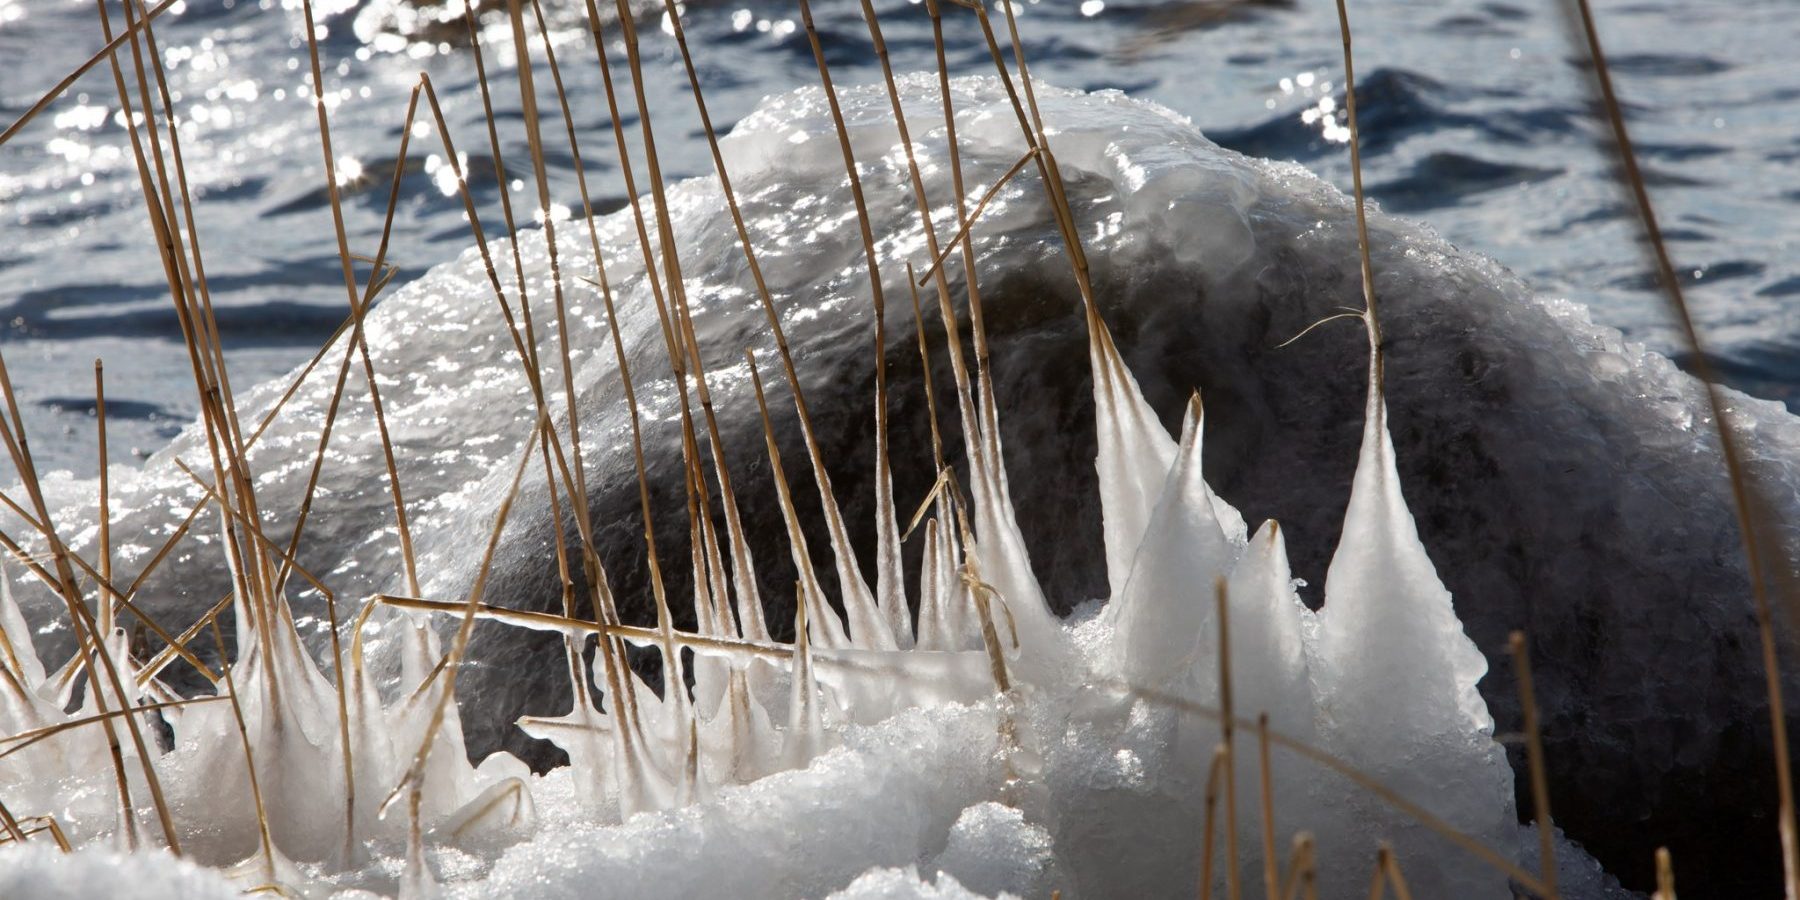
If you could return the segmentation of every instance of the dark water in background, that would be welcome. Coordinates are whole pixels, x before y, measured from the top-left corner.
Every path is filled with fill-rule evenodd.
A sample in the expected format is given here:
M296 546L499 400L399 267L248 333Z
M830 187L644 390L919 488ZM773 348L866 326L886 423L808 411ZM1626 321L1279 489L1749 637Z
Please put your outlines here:
M1634 238L1636 223L1609 173L1559 0L1354 3L1368 186L1386 209L1430 222L1457 244L1493 255L1548 292L1591 304L1596 318L1668 353L1678 345ZM1755 394L1800 404L1800 320L1788 309L1799 295L1800 67L1791 60L1800 25L1789 0L1602 0L1596 9L1672 246L1728 379ZM91 360L106 358L116 459L153 450L195 413L191 379L149 232L109 73L101 66L0 153L0 332L43 467L92 470ZM325 196L298 0L192 0L157 26L182 126L212 290L239 389L301 362L348 312ZM1181 111L1222 144L1255 155L1300 161L1348 189L1349 167L1341 129L1341 57L1334 8L1323 0L1216 3L1205 0L1043 0L1020 7L1035 74L1068 87L1121 89ZM346 204L353 252L374 252L408 89L421 68L435 80L493 228L497 190L468 50L399 35L459 35L461 26L420 27L396 0L321 0L327 86L341 171L361 170ZM685 18L715 121L735 122L765 94L817 80L794 4L708 0L688 6ZM10 121L102 43L95 9L83 0L0 0L0 120ZM413 141L391 257L409 278L471 243L458 200L437 188L439 139L429 132ZM594 52L571 0L547 0L596 198L609 208L623 201ZM711 171L675 48L645 17L646 79L666 171L679 177ZM840 83L871 81L879 76L857 3L821 0L816 11ZM488 16L489 60L512 179L530 178L503 15ZM878 1L896 70L933 66L929 21L922 3ZM951 10L951 61L958 72L990 71L972 16ZM558 202L580 209L566 152L550 155ZM514 181L522 207L533 189Z

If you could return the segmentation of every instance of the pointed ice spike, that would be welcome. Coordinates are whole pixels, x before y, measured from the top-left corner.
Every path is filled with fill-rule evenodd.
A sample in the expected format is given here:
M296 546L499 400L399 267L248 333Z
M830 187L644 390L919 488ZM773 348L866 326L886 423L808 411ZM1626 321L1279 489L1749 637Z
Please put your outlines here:
M1065 671L1066 646L1058 619L1052 612L1032 569L1007 484L992 387L985 369L980 375L980 383L972 390L956 324L957 316L946 293L940 293L940 311L956 384L955 395L964 435L974 521L945 522L941 527L962 532L968 562L972 562L991 591L1005 604L1008 637L1017 636L1020 651L1014 655L1024 677L1052 677ZM973 396L974 389L981 392L985 409L978 412ZM1003 642L1011 653L1011 640Z
M1372 363L1363 440L1340 541L1327 573L1324 609L1319 613L1321 682L1336 686L1329 699L1331 717L1339 728L1351 728L1359 735L1442 733L1449 730L1490 734L1494 724L1475 686L1487 669L1486 660L1464 632L1447 591L1419 539L1416 525L1402 495L1379 382L1378 363Z
M1145 530L1123 593L1114 600L1114 646L1119 671L1135 686L1158 688L1184 672L1203 645L1203 628L1211 618L1210 586L1229 573L1237 552L1220 527L1214 509L1213 494L1201 475L1202 412L1197 393L1189 403L1181 444Z
M812 605L810 620L820 631L820 643L827 647L849 646L849 638L845 635L842 624L826 605L812 563L807 541L794 510L790 486L783 467L754 354L746 349L746 357L764 428L766 451L778 492L779 504L788 535L789 551L799 579L796 587L800 606ZM828 522L835 520L841 527L841 516L834 518L835 502L827 507ZM821 481L821 498L829 498L829 484ZM841 565L848 550L838 547L837 557ZM815 473L821 478L825 478L821 466Z
M585 676L587 668L581 661L581 651L571 654L570 687L573 701L570 713L559 717L522 716L515 724L531 737L550 741L568 754L578 796L589 809L601 809L604 803L604 791L597 775L607 770L604 763L611 751L612 728L609 719L593 707Z
M882 433L877 442L876 514L877 520L877 605L891 637L894 649L910 649L914 644L914 634L905 588L899 527L894 504L891 471L887 446L885 414L880 419Z
M895 649L892 631L882 617L855 555L854 549L821 459L814 455L812 459L815 480L819 488L820 501L826 517L828 534L847 618L849 638L858 645L879 649Z
M45 681L45 671L31 641L29 629L18 606L4 569L0 567L0 662L24 690L33 691Z
M1062 625L1051 610L1033 571L1008 489L1003 461L974 449L983 442L969 441L972 469L977 469L973 487L976 538L965 541L967 554L976 562L980 576L1005 605L1000 618L1010 625L1005 634L1017 637L1019 651L1015 654L1020 676L1030 680L1051 677L1064 670ZM1003 639L1003 646L1012 653L1011 639ZM998 445L997 434L990 443Z
M752 557L747 542L734 496L726 493L724 508L732 562L732 586L734 591L739 632L745 638L765 641L770 639Z
M1135 379L1118 354L1108 330L1101 321L1090 322L1090 362L1093 375L1097 442L1096 467L1098 471L1109 589L1114 598L1121 596L1132 571L1133 561L1176 455L1177 447L1144 398Z
M1312 701L1304 633L1307 621L1313 614L1301 602L1294 588L1283 534L1274 519L1265 523L1251 540L1229 578L1228 594L1235 706L1252 714L1268 712L1273 729L1292 736L1304 737L1312 733Z
M951 649L949 632L944 621L944 601L941 571L943 564L939 554L939 535L938 520L934 517L924 522L924 546L919 575L919 589L920 601L916 648L924 651Z
M796 606L796 638L794 643L788 728L784 754L784 764L790 768L804 768L823 748L823 722L817 699L818 686L814 677L810 644L808 637L808 615L805 603Z

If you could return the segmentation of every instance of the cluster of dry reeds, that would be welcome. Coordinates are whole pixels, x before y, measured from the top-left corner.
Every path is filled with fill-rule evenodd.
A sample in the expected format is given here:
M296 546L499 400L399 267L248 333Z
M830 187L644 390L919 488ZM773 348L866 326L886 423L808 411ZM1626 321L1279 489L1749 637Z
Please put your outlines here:
M255 776L253 741L246 735L231 662L219 624L227 609L254 636L265 659L296 642L285 589L295 575L326 597L345 772L354 771L346 681L361 677L360 648L343 649L336 595L296 560L352 366L361 366L384 457L408 597L381 598L390 605L457 616L458 626L433 675L446 687L436 693L427 739L413 753L405 776L386 800L411 809L415 851L421 838L417 821L424 770L478 617L529 624L532 616L565 632L569 667L581 679L581 644L572 635L596 634L608 695L627 698L626 639L661 646L675 660L677 648L712 641L742 648L769 639L762 611L744 605L750 559L686 294L631 7L616 0L616 37L623 45L633 91L622 100L613 85L606 20L594 0L584 0L639 252L677 382L690 537L715 579L716 618L735 621L739 640L674 631L650 520L650 486L627 352L616 330L611 335L619 377L628 407L658 622L650 629L621 622L592 541L580 420L554 217L540 216L549 252L552 322L534 321L517 244L511 254L519 295L510 299L430 78L423 75L411 90L396 159L405 160L422 99L453 169L463 209L536 407L536 425L500 505L471 595L463 602L433 602L422 599L404 492L363 325L371 305L396 273L387 256L404 166L396 166L379 245L359 255L346 234L326 103L315 103L325 182L350 315L264 418L248 428L238 415L207 279L178 129L153 24L179 0L95 0L104 46L0 134L0 144L14 137L88 71L108 67L123 112L149 225L177 313L201 408L207 458L202 471L186 471L205 490L201 500L128 586L113 581L106 444L106 410L101 365L94 366L100 472L98 479L99 545L93 561L71 552L60 537L46 503L3 357L0 357L1 435L20 479L24 501L0 492L0 501L35 532L21 537L0 533L0 544L32 575L62 599L78 653L60 673L60 684L85 680L94 713L0 739L0 757L72 728L101 728L109 748L125 841L180 854L183 831L163 797L146 717L171 706L228 700L236 712L261 833L265 872L273 880L272 844ZM981 0L929 0L958 229L941 241L930 207L872 0L860 0L908 165L930 263L920 273L907 272L915 316L921 311L918 287L934 287L949 339L958 413L972 439L971 454L991 464L975 466L971 478L987 477L998 466L997 432L975 258L968 236L1000 188L1028 169L1036 171L1053 209L1093 341L1111 348L1090 282L1087 262L1035 94L1019 29L1010 0L1003 0L1005 43ZM1314 895L1311 840L1302 835L1281 868L1275 852L1267 758L1273 742L1343 774L1493 864L1537 896L1557 896L1549 803L1523 636L1515 636L1543 868L1535 876L1318 749L1273 733L1262 720L1236 716L1226 678L1223 710L1194 709L1224 723L1224 743L1206 797L1204 897L1213 887L1215 804L1223 783L1227 860L1236 856L1236 801L1229 775L1233 727L1257 733L1264 778L1264 885L1270 899ZM482 603L482 588L512 503L534 451L549 479L551 499L566 498L579 533L575 547L556 543L565 588L563 616L512 612ZM981 196L971 198L962 182L944 41L944 27L978 27L1029 150ZM596 269L578 276L598 293L609 321L617 320L574 118L539 0L510 0L506 6L538 210L551 208L546 141L535 77L549 72ZM291 535L266 534L247 454L296 390L339 347L334 388ZM682 8L668 2L665 11L684 65L721 189L798 412L832 541L840 549L850 541L824 474L825 448L815 438L781 313L757 262L682 25ZM1768 590L1758 560L1770 533L1750 513L1755 507L1717 389L1708 385L1713 417L1741 514L1762 633L1781 796L1782 847L1789 897L1800 896L1795 820ZM226 522L224 546L235 584L200 620L170 628L138 592L147 578L188 534L198 515L213 508ZM876 251L848 133L808 0L799 0L799 10L833 117L867 260L875 322L876 409L886 410L885 300ZM1621 161L1653 247L1662 280L1702 368L1707 360L1657 230L1586 0L1575 1ZM1365 311L1372 349L1380 346L1368 252L1348 12L1339 0ZM0 842L41 841L46 834L67 850L62 829L53 817L9 811L0 786ZM856 595L861 576L845 579L843 603L855 629L907 614L901 597ZM481 41L474 15L464 17L487 121L485 140L497 168L505 171ZM215 696L183 698L161 689L156 676L167 666L184 662L212 683ZM985 592L973 590L998 691L1010 687L1005 657ZM117 658L131 649L108 639L120 622L136 620L162 644L146 660ZM947 271L959 251L966 277L968 320L974 360L967 364ZM1369 896L1409 895L1398 861L1384 848L1376 860ZM955 503L960 495L935 428L931 437L942 479L928 502ZM891 495L879 498L883 552L899 547L900 527ZM312 83L317 96L324 80L311 2L304 3ZM573 566L584 569L596 618L576 620ZM154 834L138 823L131 786L140 782L157 814ZM562 358L547 367L538 358L539 328L555 328ZM887 489L887 415L877 415L878 484ZM25 691L17 661L0 660L0 691ZM629 143L620 123L622 102L636 107L643 142ZM344 845L355 841L354 779L346 781ZM518 234L510 192L498 191L504 233ZM1667 853L1658 854L1659 896L1674 900ZM771 432L768 447L785 507L789 496ZM194 648L208 638L219 644L215 671ZM648 193L639 194L633 151L642 153ZM807 601L798 604L800 618L836 613ZM1240 895L1236 865L1224 865L1230 895ZM728 608L727 571L737 580L738 609ZM964 570L972 585L985 584L971 562ZM543 384L547 368L560 372L562 384ZM0 633L4 649L29 637ZM560 386L566 408L555 410L550 399ZM141 782L128 772L128 756L141 768ZM1123 374L1096 367L1096 380ZM541 49L542 67L532 65L531 48ZM710 510L722 511L723 536Z

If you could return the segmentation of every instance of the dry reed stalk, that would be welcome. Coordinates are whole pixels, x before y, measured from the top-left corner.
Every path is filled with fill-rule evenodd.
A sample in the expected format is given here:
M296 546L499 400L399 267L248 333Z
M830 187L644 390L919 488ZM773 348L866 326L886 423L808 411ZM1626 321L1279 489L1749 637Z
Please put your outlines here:
M1198 900L1210 900L1214 881L1214 851L1217 826L1218 783L1225 769L1229 755L1229 748L1222 743L1215 746L1209 766L1205 790L1203 796L1203 831L1200 878L1198 888ZM1235 858L1227 861L1228 867L1235 866Z
M55 817L50 815L43 815L14 821L13 825L23 837L39 834L49 834L61 853L66 854L71 853L73 849L66 835ZM4 826L12 817L0 805L0 826ZM0 839L0 845L12 840L10 835L4 839Z
M1554 837L1542 736L1526 637L1522 631L1513 631L1509 637L1509 648L1513 658L1526 731L1530 777L1539 847L1542 878L1552 900L1558 897Z
M1383 866L1388 876L1389 881L1398 900L1412 900L1412 896L1397 856L1392 847L1383 842L1381 860Z
M1218 626L1218 659L1220 684L1222 745L1226 748L1225 760L1226 842L1228 865L1226 873L1229 900L1241 900L1240 872L1238 863L1236 782L1235 773L1235 722L1232 687L1228 608L1228 590L1225 578L1220 576L1215 585L1215 613ZM1196 393L1191 400L1192 413L1198 421L1199 397Z
M582 541L582 558L590 584L596 585L595 607L599 607L606 577L593 546L577 408L565 297L540 126L534 77L521 0L509 0L508 11L517 61L516 71L551 274L552 293L558 331L562 375L572 457L572 478L567 478L567 488ZM565 119L569 117L566 95L555 66L553 45L544 27L541 11L534 0L533 6ZM559 439L553 434L543 435L546 479L554 479L549 462L549 443L555 439L559 464L564 461ZM522 269L519 273L519 294L528 334L532 328ZM572 670L579 672L576 648L571 644L564 649ZM570 145L579 167L572 120L568 120ZM583 209L591 210L582 175ZM520 261L516 231L513 243L515 263ZM597 236L593 236L597 263L600 257ZM512 228L510 203L503 207ZM556 529L561 553L562 530ZM532 366L537 365L534 340ZM548 486L553 497L556 491L554 483ZM593 228L590 212L589 227Z
M1372 870L1370 888L1368 894L1369 900L1382 900L1386 895L1387 870L1386 861L1387 848L1384 844L1377 852L1376 862Z
M88 678L88 689L98 711L105 713L109 706L102 684L101 674L123 708L132 705L105 640L81 596L68 560L72 555L57 534L47 509L4 358L0 353L0 388L12 425L0 420L0 433L44 529L57 571L58 593L69 613L72 629L77 640L77 657ZM144 773L166 841L173 853L180 855L179 840L136 716L125 716L126 726ZM110 718L102 720L118 790L122 823L135 843L135 818L120 743Z
M131 601L129 592L121 592L109 578L77 554L71 552L66 555L66 560L95 582L97 591L104 597L110 597L119 608L129 612L161 640L174 645L171 651L180 655L198 668L203 676L213 679L210 671L154 618ZM4 530L0 530L0 544L53 592L62 592L62 581L44 568L41 560L31 554ZM49 530L33 514L1 490L0 502L41 536L48 540ZM10 658L13 649L8 642L6 649ZM103 629L103 633L111 633L109 627ZM17 659L13 658L13 665L17 667Z
M140 689L147 687L166 665L173 661L180 654L177 650L185 651L185 645L193 641L210 620L218 616L231 605L234 596L228 593L179 636L142 667L137 674L137 684ZM200 673L215 685L219 683L220 678L202 665ZM192 663L198 663L197 657L190 658L190 654L182 657Z
M18 843L23 843L27 840L27 836L21 827L19 822L4 804L0 802L0 826L11 840Z
M1670 851L1665 847L1661 847L1656 851L1655 858L1657 887L1652 896L1652 900L1677 900Z
M175 260L181 287L171 295L185 312L193 330L185 332L190 355L197 359L205 379L204 405L210 402L216 423L208 441L224 440L228 469L244 519L260 529L262 520L257 505L221 342L204 272L203 257L182 155L180 137L159 51L155 45L153 25L143 29L143 48L135 36L131 43L133 66L161 195L163 214L168 218L169 252ZM269 616L275 593L265 555L253 552L244 558L249 582L261 592L258 604ZM166 164L156 124L157 99L152 98L146 73L146 55L155 76L163 119L168 129L169 160ZM173 185L178 187L186 230L174 226L175 195L169 172L172 163L174 174ZM128 26L133 20L133 0L120 0ZM103 23L106 17L103 1L100 6ZM235 535L228 534L228 541L237 541Z
M703 364L696 345L690 339L692 330L680 260L656 144L650 106L645 95L643 69L634 17L625 0L618 0L616 6L637 109L667 292L667 304L660 293L653 293L671 367L677 381L685 480L691 546L705 543L700 521L705 481L688 393L690 374L710 421L711 407ZM653 589L659 622L670 616L666 594L659 579L654 580ZM647 273L656 267L647 238L640 233ZM685 698L679 690L675 697L684 716L690 713ZM614 109L609 71L605 74L610 107ZM599 45L599 26L597 18L591 22ZM679 660L665 659L666 665L679 666ZM634 215L641 216L641 208L633 205ZM703 511L710 517L710 504ZM701 581L700 573L696 573L697 586ZM716 426L711 433L716 441Z
M1769 506L1763 502L1744 465L1744 456L1729 422L1730 410L1721 394L1716 373L1693 318L1640 169L1588 0L1574 0L1587 51L1594 68L1595 84L1612 133L1624 183L1631 194L1651 253L1659 284L1664 290L1692 356L1694 373L1702 384L1729 482L1752 593L1768 697L1774 761L1777 776L1778 816L1786 900L1800 900L1800 833L1796 829L1796 813L1789 742L1777 644L1772 620L1770 590L1763 561L1763 536L1777 533L1778 524L1767 520ZM1794 576L1778 563L1772 569L1784 589L1782 599L1790 608L1790 621L1800 621L1800 594L1793 583Z
M132 39L140 30L175 4L176 0L162 0L142 17L137 24L116 36L109 37L106 43L83 63L77 66L48 91L0 134L0 145L4 145L96 65L111 58L112 54L127 41Z
M1297 900L1305 894L1307 887L1313 883L1316 873L1316 846L1314 836L1308 832L1300 832L1295 836L1290 854L1287 872L1282 883L1281 900Z
M329 204L332 212L334 231L349 304L356 323L352 332L352 341L362 359L372 409L376 423L394 505L397 532L409 589L417 591L417 565L405 504L374 366L361 325L367 310L367 297L360 302L339 193L317 36L311 0L301 0L306 21L307 44ZM404 168L404 156L395 173L395 191ZM386 229L378 259L385 257ZM375 278L372 273L370 293Z
M169 701L153 702L91 715L78 717L51 725L15 733L0 739L0 758L4 758L54 736L107 719L215 702L224 698L217 696L202 696Z
M531 445L542 431L550 427L547 417L540 415L526 439L508 489L501 499L468 598L463 604L464 609L458 629L442 660L444 684L438 692L419 746L400 781L379 807L384 813L398 800L404 797L408 803L410 832L408 862L408 870L416 873L422 864L420 839L419 802L423 787L425 768L448 707L453 700L458 669L476 619L475 610L480 601L491 570L492 561L531 456Z
M1262 813L1261 832L1265 889L1268 900L1276 900L1279 888L1279 875L1275 843L1275 810L1274 806L1269 734L1269 718L1267 712L1262 712L1257 719L1260 791L1259 793Z
M823 607L825 600L812 564L808 542L799 524L792 500L792 492L782 463L766 401L754 352L746 348L745 355L764 428L766 450L788 534L791 558L797 571L799 593L805 605ZM820 610L813 610L827 646L835 648L847 644L837 618L820 616Z
M104 632L110 633L115 624L115 592L111 586L112 578L111 512L110 505L107 424L103 362L97 358L94 363L98 467L97 495L99 580L108 586L100 588L101 611L99 619Z
M1381 355L1382 337L1373 284L1373 277L1366 218L1366 198L1363 186L1360 147L1360 132L1358 128L1351 29L1345 0L1336 0L1344 64L1345 103L1351 160L1362 293L1364 301L1364 320L1373 354L1372 371L1378 380L1382 377Z
M1329 752L1309 743L1272 729L1263 729L1272 743L1344 777L1383 803L1446 839L1495 870L1516 881L1527 890L1540 894L1548 894L1540 879L1503 854L1474 837L1461 831L1430 811L1400 795L1373 776ZM1121 688L1139 697L1186 713L1215 721L1222 720L1222 711L1167 692L1119 682ZM1256 721L1241 717L1233 717L1234 726L1241 728L1258 728Z
M451 133L429 76L421 72L420 81L445 153L457 182L458 190L485 272L515 349L526 370L527 379L541 412L545 409L541 383L534 368L529 364L530 355L512 314L486 239ZM619 730L622 742L621 748L629 764L635 768L637 753L632 736L636 723L636 704L631 691L626 690L620 670L623 648L603 639L601 647L609 690L614 697L622 697L629 727ZM597 582L600 594L595 605L597 617L608 616L616 619L610 596L602 583ZM634 436L637 432L638 409L626 369L621 368L632 414ZM654 580L660 580L655 555L648 556ZM608 292L608 318L615 322ZM615 332L615 345L622 360L623 352ZM637 455L639 468L643 466L641 449Z
M933 469L941 473L945 468L945 462L934 379L932 372L929 344L924 324L922 306L917 284L914 280L913 266L909 262L906 267L908 274L907 281L911 297L914 315L916 337L921 363L921 379L926 401L932 449Z
M223 412L218 406L211 355L200 346L194 312L190 306L186 257L181 251L171 215L172 203L155 117L142 64L142 50L135 30L128 29L132 35L131 46L140 99L144 103L143 122L153 153L146 155L123 70L115 54L109 57L114 80L152 233L157 245L200 400L202 422L216 483L222 488L231 481L219 451ZM252 576L255 567L244 558L234 530L226 528L224 540L237 593L247 608L243 611L254 633L267 645L270 628L253 588L259 584ZM104 0L95 0L103 33L110 38L112 27ZM134 16L129 3L123 4L129 26Z
M222 505L222 509L229 518L243 526L259 544L262 551L272 556L277 561L290 567L330 602L334 601L336 595L323 582L295 560L261 529L243 520L244 512L228 505ZM171 461L198 486L216 501L225 504L225 498L219 494L216 487L207 483L178 456Z
M513 254L520 298L521 315L526 331L520 354L526 362L528 379L541 412L545 411L545 400L538 373L538 364L521 259L516 238L513 243ZM641 732L641 720L638 714L635 693L628 685L630 675L621 671L622 647L607 647L605 651L609 685L614 688L613 696L619 699L626 712L625 718L631 732ZM478 79L487 116L491 151L495 156L497 170L504 168L491 112L492 108L480 46L471 18L469 22L471 40L475 48ZM590 582L597 587L596 606L605 608L612 619L617 619L616 610L612 609L610 592L604 588L603 574L597 571L598 560L591 550L592 541L586 530L589 526L588 516L582 512L577 514L577 524L584 532L584 542L589 547L584 556L596 576ZM684 456L691 469L695 455L685 387L681 392L684 439ZM656 596L659 611L667 609L667 603L660 570L660 563L652 552L648 557L652 575L653 592ZM658 307L664 326L665 338L670 340L671 361L678 373L682 371L681 356L674 348L666 314L662 308L659 294ZM516 231L509 202L504 191L504 175L502 175L502 212L510 230ZM577 510L585 510L585 493L575 490L571 481L571 497L579 497ZM560 439L553 434L552 440L560 460ZM522 53L521 66L529 66L529 56ZM690 481L690 524L694 515ZM646 519L646 535L651 534L651 524ZM515 343L521 342L515 330ZM647 256L646 268L652 267ZM541 154L541 144L534 153Z
M641 510L646 522L645 535L647 559L656 557L647 478L643 464L640 413L629 367L617 329L616 311L611 290L571 108L540 3L532 0L533 12L560 107L580 193L588 235L595 262L597 279L588 281L598 287L613 339L616 360L631 419L634 455L637 466ZM574 481L571 503L583 541L583 559L591 585L595 584L594 614L599 622L604 615L617 620L616 608L593 544L582 464L570 351L571 342L566 320L566 310L559 284L556 300L564 380L575 460ZM609 655L616 647L609 641L603 640L600 647ZM661 580L659 564L652 562L655 580Z
M503 623L528 629L561 633L607 635L645 646L656 645L664 639L659 630L652 627L603 624L584 619L476 603L474 613L478 619ZM680 631L674 631L670 638L680 647L786 658L792 646L772 641L759 641ZM467 603L431 600L378 594L371 597L374 602L408 610L445 614L458 614L468 608Z

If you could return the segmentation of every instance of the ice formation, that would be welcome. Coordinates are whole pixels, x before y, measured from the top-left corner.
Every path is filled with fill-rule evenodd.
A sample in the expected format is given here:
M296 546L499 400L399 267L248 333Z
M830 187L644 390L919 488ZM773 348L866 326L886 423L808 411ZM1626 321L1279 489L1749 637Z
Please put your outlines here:
M424 606L352 608L372 594L404 594L373 418L360 408L342 415L300 562L336 590L349 678L334 672L322 596L294 584L290 632L237 621L231 668L246 735L223 700L164 710L175 745L156 759L185 846L249 880L352 889L572 895L604 882L669 893L726 883L743 896L961 896L964 890L1097 896L1188 891L1195 885L1217 726L1221 631L1229 632L1234 711L1351 762L1509 858L1521 851L1509 771L1477 683L1486 670L1426 549L1445 547L1483 598L1463 619L1555 633L1564 618L1614 609L1570 586L1571 606L1512 617L1534 588L1494 561L1567 535L1553 520L1518 484L1594 475L1611 464L1696 466L1692 389L1672 367L1587 324L1572 306L1532 303L1509 276L1408 226L1377 218L1374 251L1390 316L1386 403L1360 376L1369 348L1341 334L1272 349L1356 291L1343 197L1300 170L1229 155L1166 110L1115 95L1037 89L1110 333L1080 315L1041 185L1032 170L997 191L972 234L993 354L951 390L943 316L924 317L938 359L923 371L899 306L906 262L929 265L886 95L878 86L841 92L888 286L898 521L933 490L920 371L939 377L948 460L959 474L936 491L900 562L864 551L884 510L873 501L868 281L820 91L775 97L731 131L726 158L783 316L849 531L822 529L795 417L715 178L672 185L670 209L755 575L742 572L726 525L696 552L677 526L658 530L668 607L653 603L627 421L608 331L616 328L636 373L657 522L683 522L677 400L642 264L627 251L606 260L621 313L610 322L575 274L593 269L585 235L565 230L560 250L597 548L627 630L608 640L638 668L608 667L591 630L564 618L555 545L577 541L534 455L537 416L476 251L383 300L367 330L413 513ZM1507 878L1341 777L1277 749L1275 819L1281 835L1311 829L1327 889L1362 894L1377 836L1392 839L1419 896L1507 896ZM106 743L91 726L0 757L9 809L53 815L79 842L122 843ZM250 455L272 535L289 529L333 384L323 371L308 378ZM978 196L1026 151L1005 94L993 78L952 83L964 166ZM115 496L115 534L170 534L200 493L172 462L205 454L198 431L183 435ZM146 605L170 623L198 620L231 586L218 533L200 535L145 584ZM71 679L13 639L4 734L62 721ZM1238 727L1230 772L1238 818L1231 866L1247 885L1263 878L1254 728ZM900 89L931 196L950 196L936 81L907 77ZM71 640L41 592L21 593L0 622L59 662ZM1544 691L1553 723L1624 681L1624 655ZM1678 710L1744 684L1641 685L1633 663L1625 718L1654 715L1666 691ZM1549 546L1543 571L1571 586L1613 554L1634 560L1626 585L1658 580L1638 537L1575 568ZM93 550L89 486L52 478L47 486L78 554ZM1299 601L1289 538L1334 550L1317 615ZM476 584L486 605L457 670L454 703L431 665L450 646ZM761 360L774 452L792 483L795 527L785 522L744 347ZM1750 404L1775 477L1797 432L1786 416ZM551 293L543 237L524 231L519 251L532 297ZM1575 762L1640 766L1635 743L1573 743ZM133 700L207 694L177 668ZM603 247L635 244L629 209L601 222ZM1601 499L1653 504L1675 475ZM540 330L546 384L561 384L556 333ZM1710 488L1690 488L1696 531L1716 522ZM1600 767L1589 797L1601 804L1629 777ZM149 540L119 548L122 578L149 561ZM917 625L893 608L898 578L917 592ZM246 412L270 408L284 387L266 384L239 403ZM1590 425L1604 432L1596 447L1554 448ZM1493 516L1540 516L1470 531L1497 495ZM133 827L144 844L161 838L144 805ZM1737 608L1699 603L1693 615L1720 624ZM1647 620L1619 632L1650 642L1667 628ZM499 520L500 553L488 565L479 551ZM191 643L222 676L210 633ZM940 236L956 230L950 207L934 211ZM1440 377L1445 365L1462 367L1469 389ZM1722 671L1755 671L1718 649ZM954 295L967 276L951 256Z
M229 704L214 702L167 712L175 747L157 758L188 854L235 868L248 884L392 888L380 857L404 855L398 889L417 895L441 879L476 895L583 896L596 882L630 894L696 895L730 884L736 896L962 896L964 887L1034 896L1059 887L1073 896L1156 895L1192 887L1199 858L1223 849L1197 846L1201 792L1222 733L1210 711L1229 706L1221 653L1231 647L1229 677L1281 735L1299 735L1383 775L1458 829L1513 856L1510 774L1474 685L1485 665L1463 634L1400 498L1379 397L1373 394L1357 486L1321 622L1294 597L1280 532L1271 522L1247 546L1236 512L1201 477L1202 404L1195 396L1150 513L1109 491L1107 509L1142 533L1121 590L1098 616L1024 635L1010 622L1051 615L1040 599L1003 596L979 578L981 532L963 557L933 554L919 574L968 625L948 632L929 614L906 637L924 649L899 650L884 627L844 627L832 609L804 602L792 646L747 638L732 616L709 618L697 634L641 629L630 640L666 650L677 641L694 649L692 689L653 693L627 669L635 704L596 709L583 689L571 714L525 726L564 748L575 764L539 778L504 752L471 769L454 715L432 730L448 680L412 671L389 702L360 680L346 690L350 773L341 754L334 689L285 627L261 638L241 624ZM1416 888L1433 896L1506 897L1506 875L1450 853L1352 785L1284 767L1280 824L1319 829L1321 875L1350 897L1381 833L1399 842ZM111 819L103 739L95 728L66 732L5 759L14 806L51 810L78 840L125 840ZM25 642L10 644L8 734L69 720L56 680ZM373 800L415 786L436 872L407 837L408 819ZM1261 870L1261 851L1246 789L1234 846L1244 878ZM928 534L970 533L966 507L944 501ZM939 874L936 883L864 869L924 865ZM1212 601L1216 592L1246 638L1233 645ZM1143 407L1132 381L1109 385L1125 409ZM0 593L0 619L24 632L10 590ZM1101 331L1093 350L1098 364L1124 370ZM579 620L547 619L534 624L587 638ZM430 630L412 631L422 657L437 652ZM408 774L420 744L432 744L428 768ZM1065 667L1032 666L1032 654L1064 661Z

